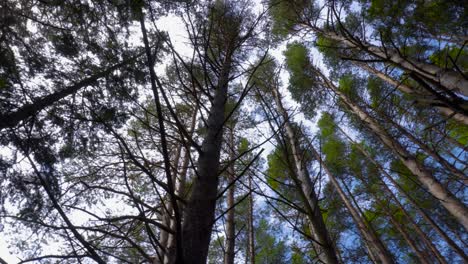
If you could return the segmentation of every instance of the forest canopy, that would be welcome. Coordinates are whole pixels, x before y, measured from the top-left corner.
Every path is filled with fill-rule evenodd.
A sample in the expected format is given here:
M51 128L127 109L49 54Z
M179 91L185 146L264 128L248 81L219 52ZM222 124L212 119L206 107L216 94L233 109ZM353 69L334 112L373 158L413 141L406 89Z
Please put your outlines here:
M468 9L464 1L304 0L177 0L65 0L5 0L0 2L0 263L146 263L157 264L248 263L252 264L301 263L404 263L468 263L468 46Z

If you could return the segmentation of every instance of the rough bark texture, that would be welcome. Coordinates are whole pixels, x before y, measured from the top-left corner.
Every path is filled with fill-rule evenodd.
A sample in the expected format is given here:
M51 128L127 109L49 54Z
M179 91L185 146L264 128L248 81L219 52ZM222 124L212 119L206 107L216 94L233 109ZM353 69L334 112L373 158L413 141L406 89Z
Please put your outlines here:
M361 234L365 243L369 250L369 255L374 258L376 255L379 260L380 258L381 263L386 264L394 263L392 256L387 249L380 239L371 225L365 221L360 213L354 207L347 197L345 193L341 187L338 181L328 168L317 151L313 147L309 147L310 150L315 158L321 163L322 167L329 178L332 184L338 193L340 198L343 202L348 211L349 211Z
M234 264L235 250L235 207L234 209L235 201L234 197L235 191L235 184L232 184L230 188L227 191L227 208L232 208L227 212L226 217L226 241L224 259L224 264ZM234 139L234 126L231 126L229 130L229 141L228 143L231 154L229 159L233 162L229 166L227 170L228 178L228 183L233 182L235 179L234 161L235 157L234 148L235 148Z
M408 151L384 129L363 109L349 100L346 95L340 92L336 86L322 74L318 72L321 76L326 86L339 96L345 103L349 107L351 111L355 113L368 128L373 131L375 135L379 138L381 142L394 152L403 163L417 178L428 190L435 198L439 200L444 207L456 218L458 222L468 229L468 210L465 205L448 190L433 176L431 172L424 167L417 159L417 158Z
M187 264L192 263L197 264L206 262L212 229L214 217L219 177L220 154L223 132L223 128L225 116L225 106L227 98L228 84L231 67L231 57L227 56L222 67L208 119L208 132L202 143L202 150L197 162L197 172L191 189L191 193L184 211L182 234L183 261L177 262Z
M348 39L333 32L323 32L327 37L344 44L348 47L362 50L378 58L396 65L403 70L410 72L414 72L432 82L438 83L442 86L454 92L459 93L465 96L468 96L468 80L463 77L460 73L448 69L444 69L432 64L430 64L401 56L399 52L390 48L382 48L362 41L358 44Z
M295 166L295 170L296 176L300 184L299 188L301 189L305 201L304 202L309 219L311 232L313 237L317 242L312 242L320 260L324 263L338 263L338 261L334 246L328 234L318 203L318 197L315 191L307 169L303 161L303 156L300 150L298 141L292 126L290 125L289 116L282 104L280 96L277 88L273 87L272 90L278 111L284 120L284 126L286 130L286 134L290 145Z
M249 175L249 191L251 191L251 193L249 197L248 228L248 258L249 259L251 264L255 264L255 241L253 219L253 208L254 204L252 188L252 177L253 176Z
M353 142L361 152L369 161L373 163L391 184L396 187L399 192L404 195L404 196L409 202L418 212L429 225L440 235L455 252L466 261L468 261L468 257L460 247L440 228L424 210L420 208L416 201L402 188L400 184L396 182L390 174L375 160L369 152L360 145L355 143L348 134L339 127L338 128L341 133L347 137L352 144ZM385 185L387 188L389 186Z
M423 95L420 91L416 91L414 88L402 83L368 65L364 63L355 62L356 65L380 78L382 80L396 87L404 93L411 94L422 97L427 97L427 95ZM450 108L443 106L436 106L435 108L443 115L449 118L452 118L457 121L463 124L468 125L468 117L462 113L458 113ZM416 99L424 103L433 104L439 105L441 102L435 99L432 99L428 101L421 98Z

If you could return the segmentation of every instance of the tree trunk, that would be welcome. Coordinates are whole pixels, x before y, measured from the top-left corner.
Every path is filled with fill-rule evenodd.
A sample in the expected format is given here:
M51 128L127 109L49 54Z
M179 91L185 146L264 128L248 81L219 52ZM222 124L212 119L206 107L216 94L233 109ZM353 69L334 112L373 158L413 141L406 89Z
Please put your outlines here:
M463 173L453 166L437 153L424 143L409 132L403 127L394 121L385 113L376 111L384 120L387 123L392 125L397 128L400 133L401 133L411 141L417 145L436 161L448 170L455 176L466 184L468 184L468 177Z
M310 225L312 235L315 240L313 244L321 261L328 264L333 263L338 263L338 261L333 244L328 234L318 202L318 198L306 167L302 158L303 156L300 150L299 143L289 120L289 116L282 104L279 92L276 87L272 87L273 96L277 106L278 111L284 120L284 126L286 130L286 134L292 151L292 156L294 160L296 176L300 185L298 187L302 192Z
M354 142L354 140L343 130L338 126L337 126L341 133L352 143L356 146L367 159L371 162L382 172L386 179L387 179L396 187L398 191L404 195L404 196L409 202L418 212L423 218L447 243L458 255L468 262L468 257L460 247L441 229L423 209L419 207L417 203L393 178L372 156L369 152L360 145Z
M173 181L176 183L176 194L180 197L185 198L185 188L188 169L190 158L190 146L185 146L184 154L181 167L180 168L180 174L179 171L178 165L174 170L175 172L174 176L180 176ZM166 252L163 263L166 264L172 264L175 260L175 256L174 252L175 248L175 235L169 234L164 244L161 245L166 248ZM189 134L189 136L192 136L195 128L196 123L197 109L194 109L191 119ZM170 218L170 227L173 231L175 224L174 218ZM183 203L179 203L178 206L182 215L183 209Z
M371 251L369 253L370 256L376 255L381 262L385 264L394 263L393 259L391 255L385 246L379 238L372 226L366 221L362 217L362 216L356 209L348 199L345 193L341 187L338 181L328 168L317 151L312 147L309 148L315 158L321 163L322 167L329 178L332 184L337 191L339 196L350 213L359 230L366 245Z
M423 165L396 140L384 130L372 116L371 116L363 109L349 100L346 95L340 92L337 87L320 72L317 71L326 86L340 97L349 108L353 112L357 115L366 126L379 138L381 142L394 152L403 163L417 178L428 190L435 198L439 200L444 207L453 215L458 222L468 229L468 210L465 205L448 190L434 177L430 171L426 169Z
M253 210L254 204L252 188L252 175L249 175L248 181L250 194L249 196L248 223L248 255L250 260L250 264L255 264L255 238L254 233L253 214Z
M390 213L389 217L391 222L398 231L399 232L410 247L417 256L419 261L424 264L429 264L425 256L417 246L414 241L409 235L403 227L394 216Z
M430 250L439 261L439 263L443 264L447 263L445 259L441 254L439 250L436 247L430 240L424 232L409 214L404 207L390 189L382 178L379 177L379 181L381 182L384 187L385 193L387 193L394 200L396 204L403 213L406 218L409 222L411 226L415 229L418 235L423 241Z
M394 79L388 75L381 72L365 63L359 62L353 62L354 64L367 71L375 75L384 81L394 86L404 93L408 94L412 94L416 96L423 98L429 96L426 94L424 94L417 90ZM453 118L455 120L463 124L468 125L468 116L464 115L463 113L459 113L447 106L436 106L435 108L442 114L447 117ZM416 102L421 102L425 103L438 105L443 102L439 100L435 99L431 99L428 101L424 99L418 98Z
M464 96L468 96L468 80L463 77L460 73L448 69L444 69L432 64L430 64L401 56L399 52L390 48L384 48L369 44L363 41L354 40L352 41L347 38L330 31L325 32L321 31L327 37L341 43L350 48L355 48L364 51L373 56L383 60L386 62L394 64L403 70L409 72L414 72L431 82L440 83L440 85L451 91L462 94Z
M179 263L187 264L192 263L197 264L206 262L213 224L219 178L220 153L222 140L225 115L225 106L227 99L228 85L231 68L231 54L228 54L223 64L219 77L212 104L207 122L208 132L202 143L202 151L198 158L196 175L186 207L184 211L184 218L182 234L183 260L178 260Z
M235 191L235 184L232 184L230 188L227 191L227 207L229 210L226 215L226 233L224 261L224 264L234 264L235 250L235 201L234 197ZM230 151L230 164L227 170L228 180L228 184L234 181L236 177L234 167L235 154L234 149L235 149L234 138L234 125L232 125L229 130L229 140L228 144Z
M10 113L0 114L0 130L4 128L12 127L16 126L19 122L28 118L36 114L42 110L54 104L60 100L70 95L75 93L81 89L88 86L95 84L99 79L109 75L114 71L133 61L145 53L141 53L141 54L121 62L106 69L96 74L82 80L74 84L64 88L59 91L53 93L39 99L32 103L23 105L15 111Z

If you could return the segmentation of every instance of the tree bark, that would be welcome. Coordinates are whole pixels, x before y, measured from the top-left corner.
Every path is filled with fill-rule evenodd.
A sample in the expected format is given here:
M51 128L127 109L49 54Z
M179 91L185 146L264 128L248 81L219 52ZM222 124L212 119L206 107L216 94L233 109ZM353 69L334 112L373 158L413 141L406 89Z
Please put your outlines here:
M54 104L60 100L70 95L75 93L81 89L88 86L92 85L97 82L101 78L107 76L119 68L133 61L145 53L142 53L138 55L129 59L125 60L106 69L94 75L88 77L72 85L66 87L58 91L41 98L32 103L23 105L15 111L10 113L0 114L0 130L5 128L12 127L16 126L19 122L28 118L36 114L42 110Z
M418 212L423 218L447 243L456 253L466 261L468 261L468 257L460 247L439 227L432 219L417 203L401 186L393 178L372 156L369 152L360 145L354 142L354 140L343 130L338 126L337 126L340 131L351 143L355 144L364 156L378 168L383 174L397 189L409 202Z
M345 193L341 187L338 181L328 168L317 151L311 146L309 149L312 153L316 160L320 162L325 172L329 177L330 181L338 193L345 206L348 210L357 226L366 245L370 251L369 254L370 256L374 256L374 254L380 259L381 263L386 264L394 263L392 256L389 252L376 233L372 226L368 222L364 220L362 216L356 209L348 199Z
M182 235L183 259L178 262L186 264L192 263L197 264L206 262L213 224L219 179L220 152L223 134L223 130L225 115L225 106L227 99L228 85L231 68L231 58L232 54L227 54L221 69L212 104L207 122L208 128L208 132L202 143L202 151L199 156L197 163L197 169L191 193L184 211L184 220L182 230Z
M230 188L227 191L227 209L231 208L226 215L226 239L224 259L224 264L234 264L235 250L235 201L234 197L235 191L235 184L232 184ZM228 143L230 151L230 164L227 170L228 180L228 184L234 181L236 177L234 167L235 154L234 149L235 149L234 138L234 125L231 125L229 132L229 139Z
M176 183L176 194L180 197L185 198L185 188L188 169L190 158L190 145L185 147L184 154L179 174L179 169L178 165L174 168L175 174L173 175L180 176L173 181ZM164 264L170 264L174 263L175 259L175 255L173 254L175 249L175 235L169 234L166 240L166 244L162 244L166 249L166 253L164 259ZM194 109L191 119L189 134L189 136L192 136L196 125L197 109ZM175 223L174 218L170 218L170 228L173 230L175 227ZM179 203L178 206L182 215L183 209L183 203ZM178 161L179 159L177 157L177 165L179 162Z
M289 116L282 104L279 92L276 87L272 87L273 96L277 106L278 111L284 120L284 125L289 143L291 147L293 160L294 160L296 176L300 185L298 187L302 192L310 225L311 232L314 239L313 245L321 261L328 264L333 263L338 263L338 261L334 246L328 234L318 202L318 197L315 191L307 169L302 158L304 158L300 150L299 143L289 120Z
M404 57L397 51L390 48L384 48L370 44L360 40L355 39L351 40L345 37L330 31L317 30L322 33L327 37L341 43L350 48L354 48L363 51L388 63L391 63L396 65L404 71L413 72L433 83L437 83L449 90L463 95L464 96L468 96L468 80L464 78L461 74L455 71L441 68L435 65ZM316 32L317 28L313 28Z
M252 188L252 175L249 175L248 180L250 194L249 197L248 228L248 255L250 260L250 264L255 264L255 244L254 227L253 220L254 222L253 210L254 204Z
M353 62L354 64L378 77L382 80L394 86L399 89L402 93L411 94L420 97L426 97L429 95L424 94L409 86L405 84L399 82L388 75L381 72L365 63L359 62ZM447 117L452 118L457 121L463 124L468 125L468 116L462 113L459 113L447 106L436 106L435 108L443 115ZM425 103L438 105L444 103L436 99L427 100L420 98L416 100Z
M464 204L448 190L433 176L431 172L424 167L417 159L417 158L408 151L384 129L378 124L378 122L363 109L349 100L345 94L341 93L335 85L319 71L315 72L320 75L326 87L331 90L341 98L351 111L355 113L364 124L378 137L380 141L396 154L403 163L429 191L455 218L458 222L468 229L468 210Z

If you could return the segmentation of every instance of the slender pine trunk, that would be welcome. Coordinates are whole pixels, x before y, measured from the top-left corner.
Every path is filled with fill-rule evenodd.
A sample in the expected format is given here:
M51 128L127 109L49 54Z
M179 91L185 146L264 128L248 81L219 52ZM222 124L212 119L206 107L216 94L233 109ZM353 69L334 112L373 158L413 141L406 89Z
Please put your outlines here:
M303 160L303 156L300 150L299 142L293 129L290 123L289 116L282 104L279 92L276 87L272 87L273 96L276 103L277 109L284 121L284 125L289 143L291 147L292 155L294 161L296 177L299 184L298 188L301 190L309 220L311 232L315 240L313 244L320 260L325 263L329 264L334 263L338 263L338 261L334 246L328 234L318 202L318 198L306 167Z
M382 80L394 86L404 93L409 94L415 95L417 97L416 101L431 105L438 105L434 107L443 115L447 117L452 118L457 121L463 124L468 125L468 117L463 113L456 111L456 109L451 109L450 106L438 106L444 103L439 100L435 99L425 99L428 97L433 97L426 93L422 93L421 91L400 82L394 79L388 75L379 71L376 69L364 63L360 62L354 62L354 64L378 77Z
M255 264L255 246L254 225L254 221L253 208L254 206L252 182L252 175L249 175L248 180L250 194L249 197L248 221L248 257L250 261L250 264Z
M235 250L235 207L234 209L235 201L234 197L235 191L235 184L232 184L230 188L227 191L227 209L231 208L226 215L226 233L224 261L224 264L234 264ZM235 175L234 164L235 156L234 131L234 125L231 125L229 132L228 148L230 149L230 159L231 163L227 170L228 180L228 184L235 180Z
M357 211L349 200L345 193L341 187L338 181L328 168L317 151L311 146L309 149L312 153L316 160L320 162L325 172L329 177L330 181L338 193L345 206L350 213L360 232L364 242L370 250L369 255L372 256L375 254L382 263L387 264L394 263L392 256L387 249L380 239L371 225L363 219L362 215Z
M369 152L360 145L354 142L354 140L343 130L338 126L338 128L343 135L360 150L363 155L379 169L379 170L392 185L396 187L399 192L406 198L413 208L415 208L417 211L430 226L436 231L455 252L466 261L468 261L468 257L460 247L448 236L446 232L442 230L439 226L417 203L402 187L399 183L395 181L391 175L375 160Z
M402 146L399 141L395 139L384 129L380 126L378 122L363 109L359 106L350 101L346 95L339 91L337 87L328 79L321 72L317 71L326 86L341 98L351 111L355 113L364 124L378 137L380 141L396 154L397 156L403 163L429 191L457 220L461 224L468 230L468 210L465 205L435 178L430 171L423 166L418 159Z
M341 35L328 31L321 31L325 36L341 43L350 48L354 48L363 51L388 63L392 63L403 70L409 72L413 72L424 78L430 82L439 84L443 87L450 91L462 94L464 96L468 96L468 80L464 76L457 72L449 69L445 69L432 64L427 63L402 56L399 52L388 47L384 48L361 41L355 39L351 40Z

